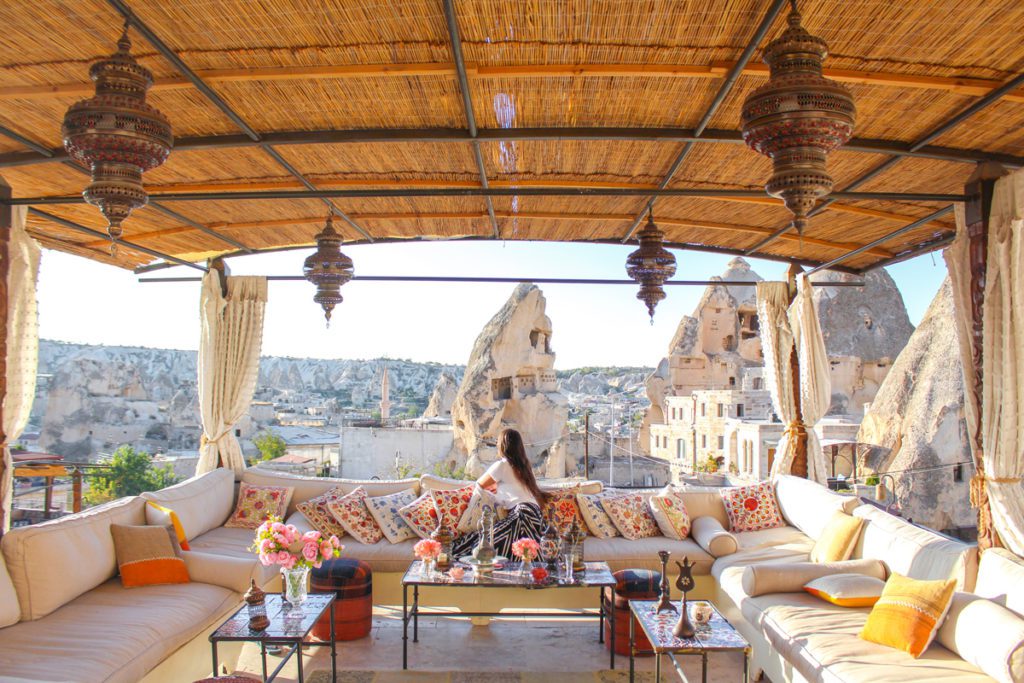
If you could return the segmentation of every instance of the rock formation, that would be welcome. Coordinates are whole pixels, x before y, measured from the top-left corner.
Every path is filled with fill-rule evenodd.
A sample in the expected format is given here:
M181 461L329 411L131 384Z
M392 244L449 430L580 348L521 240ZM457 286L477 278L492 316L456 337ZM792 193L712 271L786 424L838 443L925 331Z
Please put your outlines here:
M957 475L954 465L971 460L963 411L963 386L950 282L946 279L923 319L887 375L864 418L857 438L858 442L874 445L863 457L862 469L868 473L893 471L896 482L896 496L903 516L930 527L941 530L972 526L977 522L969 503L969 481L974 469L965 464Z
M520 284L514 291L506 303L486 325L476 340L451 412L454 432L454 445L449 459L454 466L465 466L470 476L477 476L497 458L497 439L503 428L515 428L521 433L527 446L527 453L538 474L550 477L564 477L566 470L565 430L568 417L568 403L566 397L558 391L554 366L555 355L551 346L552 325L545 313L546 300L536 285Z
M437 381L429 399L427 407L423 414L423 418L450 418L452 409L458 389L458 384L455 378L448 372L442 372Z

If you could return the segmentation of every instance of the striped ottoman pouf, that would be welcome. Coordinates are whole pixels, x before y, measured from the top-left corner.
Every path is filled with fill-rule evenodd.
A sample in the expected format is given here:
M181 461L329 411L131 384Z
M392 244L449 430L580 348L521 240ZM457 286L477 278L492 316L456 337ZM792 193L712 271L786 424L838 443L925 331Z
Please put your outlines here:
M616 654L629 656L629 623L630 613L628 601L632 599L657 599L662 575L657 571L641 569L627 569L615 572L613 575L617 583L612 597L611 588L604 588L604 602L606 610L613 607L615 614ZM635 634L636 646L638 650L646 650L651 648L650 642L643 633L640 626L636 623ZM607 648L611 647L611 639L606 637L605 642ZM606 628L611 628L610 620L606 617Z
M340 641L355 640L369 635L372 624L372 572L369 564L356 559L340 558L324 561L319 569L313 569L311 573L311 590L327 592L333 591L337 595L334 607L335 619L335 638ZM313 635L321 640L330 640L330 615L327 611L313 629Z

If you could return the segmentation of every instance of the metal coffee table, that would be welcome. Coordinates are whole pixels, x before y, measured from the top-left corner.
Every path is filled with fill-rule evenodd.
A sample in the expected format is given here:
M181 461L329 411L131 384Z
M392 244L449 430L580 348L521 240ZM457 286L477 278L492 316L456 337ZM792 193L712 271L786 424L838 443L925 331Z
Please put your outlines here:
M503 568L494 570L490 575L478 575L470 570L470 565L454 563L467 571L462 581L454 581L446 575L436 571L429 577L422 576L422 563L414 560L403 577L403 670L408 668L408 631L411 620L413 628L413 643L418 642L418 616L465 618L477 617L529 616L551 618L579 618L583 616L596 617L599 621L599 642L604 643L604 616L609 617L611 646L610 667L615 669L615 608L606 611L601 595L605 587L615 587L616 581L606 562L585 562L585 571L575 573L572 580L551 575L543 582L535 582L532 577L519 575L520 564L515 562L506 563ZM512 588L536 590L583 588L598 588L598 609L555 612L453 612L425 611L419 605L419 594L422 587L451 589L466 588ZM408 592L411 586L413 590L413 599L410 609Z
M687 681L676 655L700 655L702 659L702 682L707 683L707 666L709 653L742 651L744 658L743 681L748 682L750 645L738 631L708 601L689 601L690 605L707 604L712 606L713 616L706 630L698 630L694 637L680 640L673 635L673 629L678 618L678 612L668 612L656 613L658 600L629 600L631 616L630 623L630 681L634 681L634 658L636 654L655 654L656 681L661 681L661 658L666 655L673 664L676 671L683 681ZM652 650L637 650L635 643L635 630L637 622L652 645ZM681 609L681 603L677 601L672 603L677 610Z
M264 630L254 631L249 628L247 607L244 605L210 635L214 668L213 675L217 676L218 657L217 652L218 642L239 641L260 643L263 683L273 681L294 654L296 659L299 683L304 683L304 675L301 648L305 645L331 648L332 680L336 679L336 651L334 625L334 602L337 595L333 592L311 593L299 609L293 609L279 593L267 594L266 599L267 615L271 624ZM330 612L330 641L321 641L304 642L324 612ZM280 664L267 676L267 645L281 645L287 649Z

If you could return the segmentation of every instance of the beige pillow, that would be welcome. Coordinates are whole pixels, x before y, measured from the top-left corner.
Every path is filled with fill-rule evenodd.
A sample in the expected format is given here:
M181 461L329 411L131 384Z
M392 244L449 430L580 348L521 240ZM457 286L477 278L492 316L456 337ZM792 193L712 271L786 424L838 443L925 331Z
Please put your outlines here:
M834 574L852 573L868 575L885 581L887 569L882 561L873 559L862 559L830 563L795 562L791 563L765 563L746 566L742 576L742 586L749 598L771 593L796 593L803 592L805 584L817 578Z
M738 541L734 535L725 529L717 518L709 516L702 516L693 520L691 528L691 535L698 544L711 555L717 558L736 553L739 547Z
M656 536L660 535L660 529L649 509L647 497L638 493L616 496L602 501L602 505L607 515L621 534L627 539L634 540Z
M666 486L662 491L647 500L650 510L663 536L677 540L684 540L689 536L691 528L691 519L687 510L681 494L670 486Z
M841 511L835 511L832 515L812 549L810 555L810 562L830 562L843 561L849 559L853 552L861 533L864 524L864 520L845 513Z
M1024 619L1008 609L989 600L970 593L956 592L945 620L938 632L937 639L941 644L998 681L1005 683L1024 681Z
M841 607L871 607L878 601L885 587L885 582L876 577L850 573L851 574L837 574L821 577L805 584L804 589L808 593L828 602Z
M231 528L244 528L255 529L270 518L283 519L294 491L293 487L257 486L243 482L240 486L236 506L230 518L225 522L224 527Z
M577 499L580 511L591 535L600 538L610 538L622 535L621 534L608 515L604 507L604 502L621 494L616 491L606 490L595 494L578 494Z

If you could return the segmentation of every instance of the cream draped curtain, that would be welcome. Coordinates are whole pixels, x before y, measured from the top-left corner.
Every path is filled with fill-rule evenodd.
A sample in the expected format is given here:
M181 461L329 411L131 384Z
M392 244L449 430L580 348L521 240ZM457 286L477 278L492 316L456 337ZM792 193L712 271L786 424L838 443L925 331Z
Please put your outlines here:
M993 524L1004 544L1017 555L1024 555L1024 423L1019 412L1024 408L1024 172L1019 171L995 181L987 244L985 295L982 311L983 330L982 349L981 444L972 443L972 448L981 449L984 476L972 480L972 502L978 503L982 491L987 492ZM970 390L975 380L972 351L968 239L962 206L957 206L957 238L945 254L953 286L965 386L965 409L969 433L974 436L980 412Z
M10 515L13 499L13 464L8 446L18 439L28 421L35 393L38 352L38 326L36 288L41 252L39 245L25 230L27 207L17 205L13 210L13 220L9 244L9 264L7 298L6 373L6 388L2 405L3 429L6 439L2 446L2 460L0 464L0 530L5 531L10 527Z
M762 348L765 360L765 378L776 413L787 427L777 447L772 476L791 473L795 451L798 420L801 416L807 435L808 478L825 484L827 476L825 457L813 427L827 412L831 399L830 368L823 338L813 299L812 287L807 277L803 275L798 282L797 296L790 305L788 284L784 282L763 282L757 284L757 302ZM801 406L799 413L794 400L794 380L790 360L791 352L795 347L800 367L800 382L799 391Z
M240 445L233 431L234 426L248 411L257 381L268 283L264 277L227 277L227 297L222 292L219 273L212 269L203 278L201 297L201 334L198 358L198 390L203 428L197 474L208 472L222 465L240 473L246 468Z

